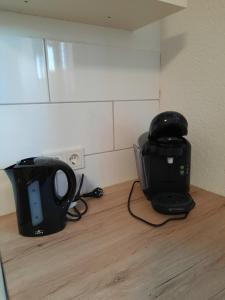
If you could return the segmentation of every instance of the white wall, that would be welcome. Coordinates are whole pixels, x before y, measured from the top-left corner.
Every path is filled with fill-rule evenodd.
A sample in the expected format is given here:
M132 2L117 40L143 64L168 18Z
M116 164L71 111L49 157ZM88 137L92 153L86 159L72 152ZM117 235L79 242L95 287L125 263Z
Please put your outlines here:
M157 82L158 70L157 66L160 48L159 37L159 24L157 23L134 32L119 30L42 18L3 12L0 12L0 36L20 36L68 42L77 42L89 45L96 45L105 49L123 49L120 53L127 51L128 55L140 53L149 53L150 61L152 56L156 57L156 63L151 72L155 73L154 80L150 79L150 86L153 81L154 94L148 93L149 97L138 92L138 76L134 99L126 92L119 100L119 94L111 98L112 92L108 94L107 99L98 99L99 95L93 93L93 99L79 99L79 94L76 98L66 99L62 98L55 101L50 93L49 101L34 99L22 101L15 101L9 105L3 98L0 107L0 130L1 150L1 158L0 163L2 168L24 157L40 155L46 152L56 151L81 145L85 150L85 167L83 171L88 178L88 188L98 185L106 186L131 179L136 178L136 171L132 146L139 134L148 129L152 117L158 112L159 106ZM1 170L0 175L0 191L1 195L0 208L0 215L8 213L14 210L14 204L11 186L5 174ZM107 72L115 81L115 63L108 66ZM125 72L128 76L135 72L133 62L127 65ZM129 92L129 84L124 84L124 90ZM132 85L132 90L135 84L135 79ZM92 68L87 64L87 69ZM52 84L50 80L50 92Z
M162 55L161 78L161 110L178 110L186 116L189 122L189 138L192 144L192 174L191 179L193 184L214 192L225 195L225 85L224 81L225 75L225 41L224 37L225 19L225 0L189 0L187 9L162 21L161 26L161 49Z

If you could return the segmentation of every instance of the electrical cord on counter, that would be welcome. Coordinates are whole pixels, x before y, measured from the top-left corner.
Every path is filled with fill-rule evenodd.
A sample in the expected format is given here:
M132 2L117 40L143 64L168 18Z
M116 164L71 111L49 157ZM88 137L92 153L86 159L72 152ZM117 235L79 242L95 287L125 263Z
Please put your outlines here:
M185 214L181 217L173 217L165 220L164 222L156 224L150 222L134 214L131 209L131 199L135 185L141 181L139 181L138 180L133 182L129 195L127 204L128 210L131 216L144 223L150 226L155 227L160 227L166 224L171 221L182 220L186 219L188 215L188 213Z
M81 198L80 194L82 186L83 186L84 174L82 174L80 182L77 193L76 193L74 198L72 202L72 203L76 202L75 206L69 209L67 213L68 217L67 218L68 221L72 221L74 222L79 221L82 217L87 211L88 210L88 206L86 202ZM77 208L76 206L78 205L79 201L84 205L84 207L83 211L80 212ZM73 213L71 212L73 209Z
M68 211L67 214L68 215L71 217L73 217L72 219L67 217L67 220L70 221L79 221L81 219L81 215L77 208L75 207L73 207L73 209L76 214L72 213Z
M103 196L103 189L102 189L99 187L95 188L92 192L81 194L80 195L83 184L84 178L84 174L82 174L78 189L78 190L72 202L72 203L76 202L75 206L71 208L67 211L67 220L70 221L75 222L80 220L84 214L86 214L88 210L88 205L86 201L82 198L92 197L93 198L99 198ZM83 207L82 211L81 211L76 207L80 205L81 202ZM73 212L70 211L73 210Z
M83 194L82 193L82 197L86 197L99 198L103 196L103 189L99 187L96 188L91 192Z

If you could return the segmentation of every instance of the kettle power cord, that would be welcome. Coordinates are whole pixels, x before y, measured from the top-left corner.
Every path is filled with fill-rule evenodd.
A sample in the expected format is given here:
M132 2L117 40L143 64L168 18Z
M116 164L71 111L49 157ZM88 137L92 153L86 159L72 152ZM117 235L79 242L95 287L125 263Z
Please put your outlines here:
M73 199L72 203L75 202L76 204L76 205L67 211L67 221L70 221L75 222L80 220L84 214L86 214L88 210L88 205L86 201L82 198L99 198L103 196L103 189L99 187L95 188L92 192L81 194L80 195L83 184L84 178L84 174L82 174L80 182L77 193L76 194ZM83 207L82 211L80 211L77 207L81 202ZM73 213L70 211L69 210L73 210Z
M135 185L141 181L137 180L133 182L129 195L127 204L128 210L131 216L140 221L150 226L155 227L160 227L166 224L171 221L175 221L182 220L186 219L189 213L185 213L182 217L174 217L166 219L164 222L156 224L154 223L152 223L138 216L132 212L131 207L131 199L134 189Z
M82 193L82 197L86 197L99 198L103 196L103 189L99 187L96 188L91 192L83 194Z
M74 207L73 207L67 211L67 220L70 221L74 221L72 222L78 221L82 218L82 214L83 215L87 212L88 208L88 206L86 202L81 198L80 194L83 183L84 178L84 174L82 174L80 182L77 193L76 193L72 202L76 202L76 206L79 202L79 201L84 205L84 209L80 212L75 205ZM71 211L69 210L73 210L73 214Z

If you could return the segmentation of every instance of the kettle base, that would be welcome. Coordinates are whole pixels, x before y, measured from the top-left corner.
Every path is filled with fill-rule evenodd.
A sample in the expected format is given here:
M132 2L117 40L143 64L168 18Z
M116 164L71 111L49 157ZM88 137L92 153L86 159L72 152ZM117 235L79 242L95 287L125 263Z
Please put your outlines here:
M60 224L56 227L55 225L54 228L49 228L40 227L34 228L36 227L31 228L31 227L26 228L26 226L19 226L19 232L22 236L31 237L37 237L49 235L62 231L65 227L66 223L62 224Z

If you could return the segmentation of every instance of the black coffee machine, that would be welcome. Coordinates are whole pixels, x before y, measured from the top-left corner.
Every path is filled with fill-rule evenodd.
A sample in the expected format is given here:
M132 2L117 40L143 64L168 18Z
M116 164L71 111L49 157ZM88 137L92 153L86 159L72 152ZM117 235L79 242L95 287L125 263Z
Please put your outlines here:
M19 232L25 236L41 236L51 234L60 231L65 227L66 221L66 215L70 205L74 198L76 190L76 178L72 169L66 164L60 160L48 158L30 158L22 160L18 163L7 168L5 170L11 181L13 188L16 205L16 209ZM63 197L58 195L55 188L55 181L56 173L60 170L66 175L68 183L68 188L66 193Z
M188 214L195 205L194 201L189 194L190 181L191 153L191 145L184 137L188 132L188 123L184 116L177 112L169 111L158 114L153 120L152 120L149 131L141 135L138 140L138 145L134 145L137 168L138 173L142 188L146 196L150 200L153 207L158 212L171 215Z

